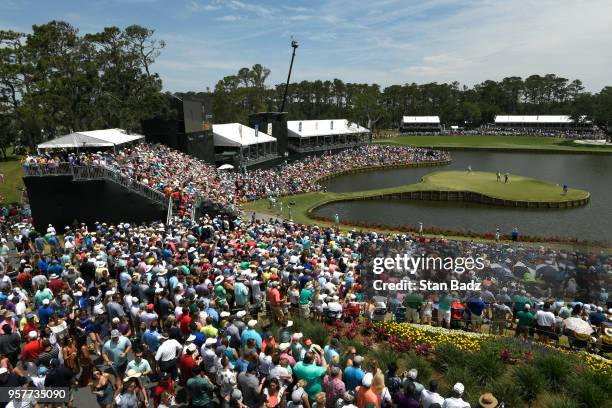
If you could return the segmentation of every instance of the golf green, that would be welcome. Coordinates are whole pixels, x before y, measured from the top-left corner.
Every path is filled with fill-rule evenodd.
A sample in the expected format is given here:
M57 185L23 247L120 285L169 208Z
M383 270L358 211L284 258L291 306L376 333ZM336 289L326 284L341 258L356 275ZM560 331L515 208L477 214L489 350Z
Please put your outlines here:
M421 182L403 186L345 193L323 192L304 193L280 198L275 208L270 208L268 200L263 199L243 204L243 210L267 214L289 218L288 206L291 202L291 218L298 223L310 224L321 221L315 220L313 212L317 208L333 202L369 199L400 198L408 198L456 201L477 199L484 203L523 207L555 207L565 205L572 206L585 205L591 195L588 191L570 188L565 195L561 186L541 180L510 174L506 184L503 176L499 182L494 172L445 171L437 171L424 176ZM280 202L284 203L282 212Z

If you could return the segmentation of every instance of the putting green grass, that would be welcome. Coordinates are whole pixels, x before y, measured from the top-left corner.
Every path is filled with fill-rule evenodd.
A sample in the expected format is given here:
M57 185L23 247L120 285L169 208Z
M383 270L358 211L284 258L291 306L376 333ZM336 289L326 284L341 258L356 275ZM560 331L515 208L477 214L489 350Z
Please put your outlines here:
M466 191L479 193L495 198L506 200L540 202L559 202L584 199L590 195L587 191L570 188L566 195L562 195L562 187L552 183L535 179L511 174L509 178L509 183L498 182L495 173L489 172L472 172L468 174L467 171L438 171L424 176L421 182L413 184L395 187L344 193L320 192L307 193L284 197L279 199L275 208L270 209L267 198L243 204L242 207L245 212L254 212L289 218L287 208L289 203L294 203L292 211L292 218L296 223L308 224L329 225L323 222L312 219L309 215L312 210L323 205L338 201L342 201L405 192L428 191ZM283 202L283 212L280 211L280 202Z
M20 202L21 192L24 186L22 178L23 174L21 163L16 157L10 157L9 160L0 162L0 173L4 175L4 181L0 181L0 204L5 204L9 203Z
M575 144L572 140L548 137L514 136L458 135L422 136L400 135L396 137L375 140L374 143L393 145L458 149L504 150L529 151L573 152L580 153L607 153L612 154L612 147L606 146L587 146Z

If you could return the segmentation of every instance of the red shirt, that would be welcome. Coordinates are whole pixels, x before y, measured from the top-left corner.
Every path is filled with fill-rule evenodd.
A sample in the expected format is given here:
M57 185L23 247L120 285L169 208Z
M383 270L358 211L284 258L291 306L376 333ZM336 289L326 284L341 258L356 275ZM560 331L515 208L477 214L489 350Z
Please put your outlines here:
M53 293L56 297L59 294L64 285L64 281L61 279L52 279L49 283L49 288Z
M183 354L179 360L179 367L181 374L181 379L180 383L183 387L192 375L192 369L196 364L192 356L187 354Z
M30 282L31 284L32 277L29 273L25 272L22 272L17 275L16 280L19 286L23 288L25 287L27 282Z
M191 318L188 314L184 314L179 320L179 326L183 334L183 336L186 336L189 331L189 327L192 319Z
M281 298L280 293L278 289L273 287L269 290L268 297L271 306L279 306L281 303Z
M42 340L36 339L37 340L32 340L26 344L23 348L21 355L22 359L26 361L30 362L38 358L39 354L42 352L43 348L42 344Z
M169 378L165 384L160 383L154 388L153 393L154 407L158 407L161 401L161 394L165 391L172 395L176 395L175 394L174 382L172 378Z

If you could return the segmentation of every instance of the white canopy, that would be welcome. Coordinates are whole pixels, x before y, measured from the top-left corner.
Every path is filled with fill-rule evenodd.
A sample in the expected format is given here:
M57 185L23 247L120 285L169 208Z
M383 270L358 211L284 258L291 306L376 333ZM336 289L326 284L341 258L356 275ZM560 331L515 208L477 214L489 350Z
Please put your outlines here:
M439 116L403 116L402 121L404 123L418 124L422 123L431 124L440 124L440 120Z
M352 123L345 119L327 119L323 120L313 120L291 121L287 121L288 133L288 137L298 137L302 138L320 136L327 136L345 134L350 134L369 133L370 131L366 128L354 123Z
M145 138L143 135L135 134L130 134L122 129L112 128L114 129L107 129L90 131L76 132L68 134L37 145L38 149L50 149L73 148L104 147L113 147Z
M255 136L255 129L243 125L239 123L230 123L228 124L213 124L213 133L215 146L230 147L236 147L253 145L262 143L275 142L277 139L261 131L257 131L259 135Z
M514 123L537 124L543 124L558 123L569 124L574 123L570 116L566 115L497 115L495 118L495 123Z

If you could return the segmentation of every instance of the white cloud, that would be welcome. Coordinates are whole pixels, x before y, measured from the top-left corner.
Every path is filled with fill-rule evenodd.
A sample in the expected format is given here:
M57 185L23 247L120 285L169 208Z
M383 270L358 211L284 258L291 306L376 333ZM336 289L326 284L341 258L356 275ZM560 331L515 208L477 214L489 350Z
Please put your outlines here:
M226 15L215 18L218 21L227 22L231 22L238 21L242 19L242 17L238 15Z

